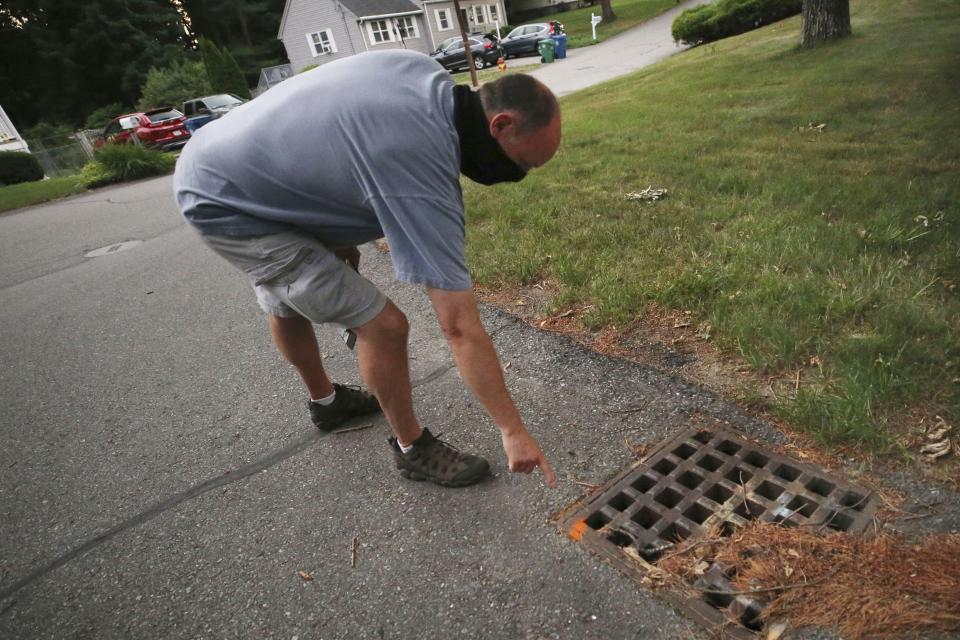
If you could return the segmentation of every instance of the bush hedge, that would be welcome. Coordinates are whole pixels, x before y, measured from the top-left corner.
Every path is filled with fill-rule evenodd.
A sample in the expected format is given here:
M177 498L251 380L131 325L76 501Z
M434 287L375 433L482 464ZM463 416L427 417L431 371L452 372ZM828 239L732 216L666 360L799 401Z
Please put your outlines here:
M16 184L35 181L43 179L44 173L38 161L33 155L23 152L0 151L0 186Z
M89 187L94 187L168 173L174 168L177 156L131 144L108 144L95 153L94 160L84 167L80 175L81 181Z
M719 0L715 3L700 6L683 11L672 23L672 34L675 41L684 44L694 45L701 44L740 34L800 13L802 6L802 0Z

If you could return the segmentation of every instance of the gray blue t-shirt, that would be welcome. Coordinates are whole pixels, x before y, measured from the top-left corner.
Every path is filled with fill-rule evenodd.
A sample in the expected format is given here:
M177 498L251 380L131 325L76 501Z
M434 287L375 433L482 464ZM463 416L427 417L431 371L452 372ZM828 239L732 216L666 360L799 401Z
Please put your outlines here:
M398 280L450 290L470 289L471 281L464 257L465 227L459 177L459 141L454 123L452 81L448 72L426 55L408 51L368 52L336 61L290 79L197 131L179 158L174 179L175 197L184 216L200 233L240 237L269 234L296 228L309 232L331 248L353 246L386 236Z

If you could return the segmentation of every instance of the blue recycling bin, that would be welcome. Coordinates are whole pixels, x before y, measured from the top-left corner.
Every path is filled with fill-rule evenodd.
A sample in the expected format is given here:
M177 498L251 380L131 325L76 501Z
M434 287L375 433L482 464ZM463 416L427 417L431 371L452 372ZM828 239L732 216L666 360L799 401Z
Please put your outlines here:
M562 59L566 58L567 38L567 34L559 34L551 36L555 43L555 59Z

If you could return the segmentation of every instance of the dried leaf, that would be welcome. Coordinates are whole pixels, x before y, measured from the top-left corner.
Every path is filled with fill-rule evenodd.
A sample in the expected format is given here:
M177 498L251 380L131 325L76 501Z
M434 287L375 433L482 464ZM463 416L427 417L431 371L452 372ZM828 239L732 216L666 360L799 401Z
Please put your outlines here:
M306 582L313 581L314 579L312 575L308 572L300 569L297 573L302 580Z
M788 628L787 624L780 622L768 626L766 635L764 640L778 640Z
M503 368L505 372L506 371L510 369L512 365L512 362L507 362Z

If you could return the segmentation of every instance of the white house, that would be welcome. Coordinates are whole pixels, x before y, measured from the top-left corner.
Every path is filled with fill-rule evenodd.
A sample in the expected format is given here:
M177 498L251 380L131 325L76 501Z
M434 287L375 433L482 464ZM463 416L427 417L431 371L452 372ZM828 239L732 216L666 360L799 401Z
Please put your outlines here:
M0 151L17 151L30 152L27 143L21 137L17 130L0 105Z
M283 42L294 73L314 64L321 64L366 51L393 48L405 48L428 53L437 49L440 43L450 37L460 35L451 0L287 0L282 17L278 37ZM460 4L470 33L490 32L505 23L504 0L465 0Z

